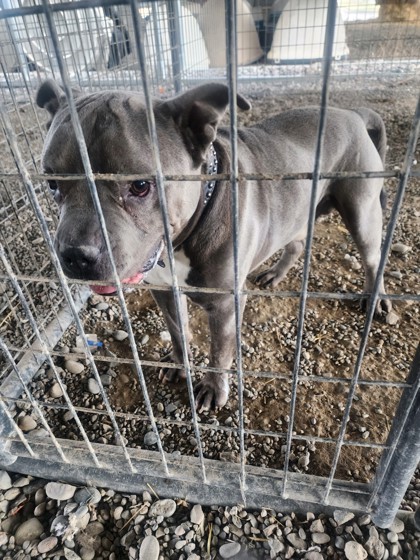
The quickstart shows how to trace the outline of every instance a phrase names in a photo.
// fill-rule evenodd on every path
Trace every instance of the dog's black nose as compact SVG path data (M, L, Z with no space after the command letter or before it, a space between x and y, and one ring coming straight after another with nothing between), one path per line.
M69 277L80 279L90 279L95 276L95 266L99 258L100 251L97 247L86 245L87 246L69 247L61 251L60 258L64 271Z

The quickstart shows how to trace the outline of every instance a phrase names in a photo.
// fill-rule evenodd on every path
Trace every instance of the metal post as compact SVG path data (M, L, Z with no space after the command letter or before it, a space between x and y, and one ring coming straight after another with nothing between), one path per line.
M173 76L173 82L176 94L180 92L182 87L181 81L182 63L182 49L180 25L179 26L180 20L179 0L168 0L167 2L168 24L171 49L171 53Z
M420 461L420 345L419 343L409 376L407 380L411 385L403 391L390 433L387 440L389 447L382 455L375 479L378 491L374 500L372 519L378 526L386 528L392 523L412 477Z

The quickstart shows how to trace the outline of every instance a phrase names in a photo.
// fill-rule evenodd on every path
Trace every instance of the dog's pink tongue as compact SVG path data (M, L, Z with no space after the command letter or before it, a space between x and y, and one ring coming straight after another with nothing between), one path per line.
M109 286L91 285L90 287L92 291L100 295L110 295L115 293L117 289L113 286ZM140 272L135 275L131 277L122 280L122 283L127 284L138 284L144 279L144 275Z

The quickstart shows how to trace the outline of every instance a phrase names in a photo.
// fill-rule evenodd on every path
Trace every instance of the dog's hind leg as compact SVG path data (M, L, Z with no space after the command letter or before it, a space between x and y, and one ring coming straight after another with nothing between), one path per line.
M383 220L381 198L381 188L374 189L372 182L377 180L382 186L382 179L362 179L355 184L355 180L349 180L346 184L340 185L336 198L336 207L339 212L357 247L361 257L365 273L364 293L371 293L373 289L380 260L381 252ZM391 312L391 300L379 299L376 308L378 314ZM385 294L383 277L380 283L379 292Z
M302 253L305 245L305 239L301 240L293 241L286 245L280 258L271 268L259 274L255 278L255 282L263 287L274 287L282 280L283 280Z
M163 315L171 337L172 347L172 352L160 361L164 362L168 362L176 364L183 364L182 340L177 318L176 308L173 293L155 290L151 294L162 311ZM186 376L184 368L162 367L159 374L160 381L169 382L176 382L185 379ZM192 357L189 346L191 336L189 331L188 322L187 296L180 294L181 309L182 313L184 330L187 341L188 356Z

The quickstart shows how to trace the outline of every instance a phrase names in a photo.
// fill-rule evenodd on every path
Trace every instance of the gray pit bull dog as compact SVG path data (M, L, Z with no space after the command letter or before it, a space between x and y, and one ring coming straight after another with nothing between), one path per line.
M166 181L165 186L172 240L175 250L177 277L180 285L228 289L234 285L230 182ZM244 287L247 276L277 251L284 250L277 264L257 276L257 281L264 287L275 286L283 279L303 251L307 228L311 187L311 180L275 181L241 181L239 185L239 284ZM153 102L163 172L167 175L229 173L231 157L229 131L219 126L228 104L228 88L224 85L215 83L200 86L169 100ZM97 180L97 186L119 276L127 284L139 283L170 284L169 266L162 268L155 265L165 263L164 230L156 185L153 181L111 182ZM75 93L75 100L93 171L97 173L155 174L143 96L135 92L106 91L87 94ZM288 111L238 132L238 163L240 172L285 174L313 171L319 109L313 107ZM60 207L60 217L55 243L63 269L71 279L111 281L110 263L86 181L50 181L50 186ZM371 292L380 259L384 194L382 178L365 179L330 179L320 181L317 194L317 216L336 208L359 249L365 271L365 292ZM323 172L344 172L382 171L386 147L386 135L381 117L369 109L347 110L330 108L326 119ZM42 159L47 174L83 174L84 170L72 125L68 105L62 89L53 81L45 81L37 92L37 105L48 110L52 118L46 138ZM231 367L235 346L235 324L234 303L232 295L195 293L188 296L207 311L211 338L209 367L226 370ZM197 408L221 407L227 402L229 389L227 373L208 373L195 387ZM181 341L171 291L153 291L153 296L163 312L172 340L171 362L182 364ZM167 381L181 380L186 373L181 369L165 368L160 377ZM250 103L239 94L236 102L242 110L250 110ZM390 311L390 301L381 300L376 311ZM115 287L94 288L97 293L114 294ZM187 302L183 294L182 303L185 319ZM242 296L242 311L246 301Z

